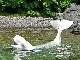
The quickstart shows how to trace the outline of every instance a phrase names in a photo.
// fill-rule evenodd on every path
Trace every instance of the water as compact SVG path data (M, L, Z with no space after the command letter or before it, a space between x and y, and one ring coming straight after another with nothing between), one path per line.
M32 60L33 58L34 60L38 58L41 57L42 60L44 60L44 59L47 60L45 58L48 57L48 60L49 58L52 58L53 55L53 58L58 58L59 59L67 58L67 59L71 57L71 58L75 56L74 54L76 53L73 53L73 51L72 50L75 50L72 48L72 46L69 45L65 45L63 44L62 46L57 46L49 49L44 49L44 50L36 50L36 51L21 51L21 50L13 50L14 53L13 54L14 54L14 60L24 60L25 58L24 57L26 57L27 60ZM42 58L43 58L43 59Z
M59 59L64 60L76 60L80 59L80 43L79 45L80 39L79 40L80 36L80 35L73 35L70 33L68 32L70 31L63 31L62 36L62 46L58 46L48 49L41 50L31 51L21 51L17 50L19 51L13 49L11 46L12 39L16 34L20 34L22 36L27 40L33 45L38 45L43 44L49 42L53 39L54 39L56 35L56 31L52 30L54 31L50 30L51 31L47 30L49 31L45 30L44 32L44 30L40 31L39 29L39 33L31 33L35 31L24 30L24 31L12 29L13 30L6 30L8 31L2 30L0 32L0 60L17 60L17 58L21 59L22 60L61 60Z
M31 51L25 51L15 50L10 47L6 46L0 46L0 60L36 60L39 59L44 60L48 59L46 60L51 59L57 59L55 60L60 59L67 59L71 58L72 60L75 59L79 59L80 55L80 51L79 53L80 49L79 45L78 47L75 47L75 44L68 45L64 45L64 43L62 46L58 46L48 49L41 50ZM74 46L73 47L73 45L74 45Z

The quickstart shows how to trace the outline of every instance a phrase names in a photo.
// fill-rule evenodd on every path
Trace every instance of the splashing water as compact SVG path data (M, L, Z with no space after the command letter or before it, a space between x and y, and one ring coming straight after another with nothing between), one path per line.
M31 52L32 51L24 51L18 50L14 50L14 56L15 54L14 59L15 60L24 60L21 58L26 57L27 59L27 56L32 55L28 53L34 53L38 55L42 55L44 58L45 57L49 56L47 55L52 55L58 58L64 58L62 57L67 58L74 55L72 52L72 47L70 45L66 45L62 44L64 45L53 47L55 48L51 48L51 50L54 49L52 50L57 52L51 52L50 49L48 53L47 51L47 54L43 54L43 55L41 54L44 52L45 53L45 51L40 50L36 50L35 52L35 50ZM36 57L36 56L35 55L35 57Z

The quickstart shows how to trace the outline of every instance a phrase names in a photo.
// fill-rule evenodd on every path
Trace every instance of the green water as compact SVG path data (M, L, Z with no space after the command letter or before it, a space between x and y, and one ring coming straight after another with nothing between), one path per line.
M11 47L12 41L13 39L12 38L17 34L18 34L23 37L33 45L37 45L46 43L53 40L55 38L57 31L53 30L28 30L14 29L2 29L4 30L0 30L0 60L15 60L13 59L14 55L12 52L13 50ZM54 53L57 53L56 48L47 49L40 52L34 53L27 53L26 56L25 56L21 59L26 60L65 60L63 59L68 60L80 60L80 42L79 44L80 40L80 38L79 40L80 35L75 35L70 33L70 30L64 30L62 33L62 45L67 45L71 46L71 47L70 51L74 54L72 55L71 56L66 58L64 57L61 58L57 57L56 56Z

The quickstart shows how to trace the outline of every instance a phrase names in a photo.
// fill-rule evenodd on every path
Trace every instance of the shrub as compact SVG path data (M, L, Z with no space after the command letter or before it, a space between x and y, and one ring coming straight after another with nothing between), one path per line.
M14 14L15 13L21 14L25 14L29 16L45 16L43 15L48 16L55 16L55 13L58 12L63 12L65 9L70 3L70 2L79 1L77 0L72 1L74 0L70 1L72 0L0 0L0 9L1 7L0 12L10 13Z

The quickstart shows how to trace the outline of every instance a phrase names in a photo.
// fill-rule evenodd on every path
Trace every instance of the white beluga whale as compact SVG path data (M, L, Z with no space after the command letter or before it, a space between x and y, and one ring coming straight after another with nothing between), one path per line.
M13 47L18 49L29 50L33 50L34 48L31 44L22 37L18 35L16 35L13 39L15 44L16 42L16 45L10 45Z
M57 35L56 35L55 39L50 42L40 45L32 46L34 45L32 45L22 37L18 35L16 35L13 39L16 44L17 45L13 44L15 45L10 45L14 48L24 50L28 50L28 51L32 50L45 49L50 48L54 46L60 46L61 44L61 34L62 30L69 28L73 23L73 21L71 21L63 19L64 20L54 20L50 21L50 23L52 26L53 27L58 31Z

